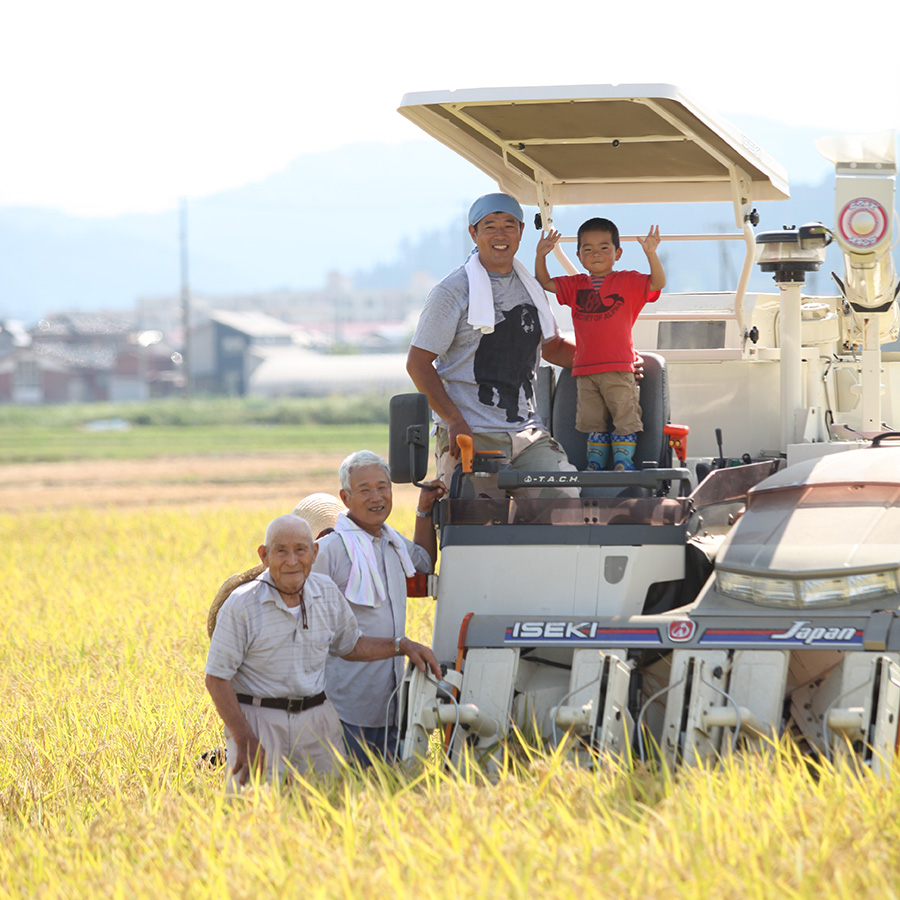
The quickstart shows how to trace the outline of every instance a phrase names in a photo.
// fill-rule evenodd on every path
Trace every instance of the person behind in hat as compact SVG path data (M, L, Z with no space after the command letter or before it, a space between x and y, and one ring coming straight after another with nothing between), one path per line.
M334 532L321 538L313 572L331 577L346 598L360 626L367 635L394 639L405 634L407 597L406 577L418 572L433 572L437 554L436 535L432 520L433 504L445 494L445 485L438 480L427 483L419 493L414 537L411 541L386 524L392 509L392 489L389 466L383 458L368 449L350 454L339 467L340 496L347 510L336 518ZM400 658L363 662L332 656L326 662L326 692L338 712L347 749L364 768L371 757L394 758L398 734L396 689L403 677L403 662Z
M229 787L245 784L253 767L272 778L283 777L289 772L332 772L338 769L343 739L338 718L325 693L325 662L330 655L363 662L407 655L420 669L440 678L442 673L430 648L403 638L364 636L343 596L328 577L311 572L318 551L308 522L291 514L273 519L257 552L267 568L257 579L235 589L220 608L206 663L206 686L225 726Z
M437 475L448 483L459 457L458 436L473 436L476 451L501 450L514 468L524 471L573 471L562 448L553 440L537 412L535 400L536 374L541 358L552 364L571 368L576 345L560 335L544 290L522 263L515 259L524 228L524 214L518 202L506 193L491 193L475 200L468 215L469 232L477 247L466 263L446 276L428 295L408 352L407 370L417 389L426 395L436 418Z
M316 492L308 495L300 500L293 510L293 514L308 521L316 542L324 536L333 532L336 519L343 511L344 507L340 500L331 494L323 492Z

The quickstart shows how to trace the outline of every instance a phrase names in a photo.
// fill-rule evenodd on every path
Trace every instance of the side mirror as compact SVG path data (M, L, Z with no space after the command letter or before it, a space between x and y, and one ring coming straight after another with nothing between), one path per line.
M419 393L394 395L390 400L389 413L389 463L392 483L411 483L421 488L421 481L427 474L429 446L429 410L426 395Z

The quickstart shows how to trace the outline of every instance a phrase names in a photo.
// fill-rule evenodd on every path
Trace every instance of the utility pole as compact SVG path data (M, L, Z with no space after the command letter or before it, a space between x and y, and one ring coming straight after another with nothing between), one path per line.
M190 295L188 261L188 208L187 199L182 197L180 203L180 252L181 274L181 307L183 334L182 361L184 380L184 397L190 397L192 392L190 340Z

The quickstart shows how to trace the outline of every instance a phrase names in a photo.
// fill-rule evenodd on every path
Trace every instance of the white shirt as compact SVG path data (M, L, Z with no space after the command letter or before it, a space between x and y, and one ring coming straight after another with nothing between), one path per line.
M267 698L314 696L325 689L325 664L329 655L339 657L353 651L362 633L348 604L332 580L325 576L312 573L304 584L303 593L308 628L304 629L302 615L295 617L274 587L266 583L270 578L267 568L256 580L236 588L221 607L211 641L205 670L207 674L230 681L236 692Z

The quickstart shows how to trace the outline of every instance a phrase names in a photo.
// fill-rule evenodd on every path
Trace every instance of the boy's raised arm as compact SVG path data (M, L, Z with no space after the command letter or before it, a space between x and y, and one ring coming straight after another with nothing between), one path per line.
M556 293L555 281L550 277L546 262L546 257L556 244L561 236L560 232L552 229L548 232L543 232L537 244L535 263L535 277L545 291Z
M637 239L644 251L650 267L650 291L663 290L666 284L666 277L661 263L656 252L661 239L658 225L651 227L646 237Z

